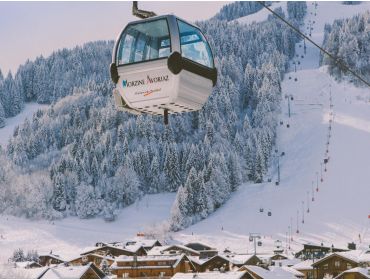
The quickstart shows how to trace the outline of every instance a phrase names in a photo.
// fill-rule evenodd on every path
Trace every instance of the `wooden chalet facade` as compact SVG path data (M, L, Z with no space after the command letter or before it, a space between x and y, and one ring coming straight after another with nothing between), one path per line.
M370 279L370 268L363 268L357 267L343 272L336 277L336 279Z
M292 268L293 268L300 272L304 274L304 278L307 279L315 279L317 278L317 274L316 270L312 267L313 261L311 260L306 260L292 266Z
M303 260L312 259L318 259L322 258L326 255L333 252L343 252L348 251L347 249L337 248L333 246L329 246L310 244L303 244L304 248L295 254L295 257Z
M47 266L64 263L64 259L63 261L58 255L55 255L51 253L49 254L45 254L39 255L39 259L38 263L42 266Z
M192 263L184 253L180 255L167 255L128 257L130 256L122 256L116 259L116 260L110 268L112 273L118 278L170 278L174 275L179 272L186 273L193 271L196 269Z
M357 267L359 264L357 261L339 254L335 253L333 253L319 260L312 265L315 270L316 270L316 274L317 278L322 278L335 277L347 270Z
M104 261L106 263L108 267L112 265L114 262L115 258L110 256L106 256L90 253L92 254L88 254L80 256L69 261L67 262L71 265L85 265L88 263L93 263L97 266L100 267Z

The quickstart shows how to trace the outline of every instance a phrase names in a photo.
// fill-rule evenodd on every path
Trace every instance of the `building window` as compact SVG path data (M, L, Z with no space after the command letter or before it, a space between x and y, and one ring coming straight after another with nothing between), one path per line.
M130 274L126 272L124 274L123 272L122 278L130 278Z
M324 264L323 267L324 270L327 270L328 268L328 264Z
M352 265L349 263L347 263L347 270L350 269L352 269Z
M313 279L313 272L312 271L308 271L307 276L308 279Z
M340 268L340 261L338 260L336 261L335 261L334 265L335 263L335 268Z

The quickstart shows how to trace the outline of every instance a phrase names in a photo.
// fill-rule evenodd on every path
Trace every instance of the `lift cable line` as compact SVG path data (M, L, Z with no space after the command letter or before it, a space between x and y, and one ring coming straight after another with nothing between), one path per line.
M358 74L352 70L342 61L338 58L337 58L326 50L320 46L311 39L288 21L270 8L263 1L256 1L265 8L271 13L286 24L297 33L310 42L324 53L333 60L335 64L336 64L341 68L349 72L360 80L365 84L370 87L370 82L366 80Z

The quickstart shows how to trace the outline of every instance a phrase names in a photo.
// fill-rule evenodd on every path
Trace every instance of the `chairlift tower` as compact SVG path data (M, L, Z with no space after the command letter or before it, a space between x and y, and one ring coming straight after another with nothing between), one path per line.
M258 254L257 253L257 240L260 239L261 239L261 235L258 233L250 233L249 236L249 240L254 242L254 255Z

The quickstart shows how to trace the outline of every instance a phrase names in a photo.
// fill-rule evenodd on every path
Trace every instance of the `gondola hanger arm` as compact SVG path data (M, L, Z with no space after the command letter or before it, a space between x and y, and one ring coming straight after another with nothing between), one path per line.
M156 16L156 13L155 13L151 11L147 11L138 9L138 1L133 1L132 12L133 15L142 19L146 19L147 18Z

